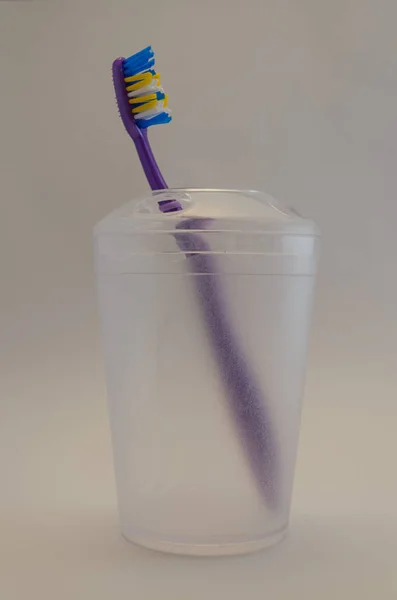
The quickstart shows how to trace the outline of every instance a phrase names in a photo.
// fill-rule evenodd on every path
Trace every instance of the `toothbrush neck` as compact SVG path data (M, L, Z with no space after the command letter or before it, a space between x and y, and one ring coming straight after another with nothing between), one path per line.
M152 190L167 189L168 187L163 177L155 159L148 139L147 129L143 129L140 136L134 140L139 158L145 173L148 183Z

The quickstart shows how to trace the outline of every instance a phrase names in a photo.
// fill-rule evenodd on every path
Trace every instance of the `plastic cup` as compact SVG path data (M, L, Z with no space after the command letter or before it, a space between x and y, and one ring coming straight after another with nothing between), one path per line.
M245 553L269 546L284 536L288 523L303 391L307 343L315 277L318 233L313 223L278 205L271 197L258 191L186 190L164 190L133 201L103 219L95 229L96 264L108 390L108 398L121 527L125 539L149 548L181 554L220 555ZM158 201L177 198L184 210L163 215L158 207Z

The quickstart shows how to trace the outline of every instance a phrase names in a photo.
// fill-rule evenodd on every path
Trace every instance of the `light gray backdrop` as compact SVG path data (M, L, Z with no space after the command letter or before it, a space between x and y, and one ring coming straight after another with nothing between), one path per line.
M9 598L23 598L18 562L22 546L26 549L24 567L36 576L37 594L52 559L48 597L69 598L85 589L100 600L113 592L113 552L105 540L114 533L114 492L99 341L91 249L91 228L102 216L147 188L131 143L122 128L114 102L110 75L111 59L153 44L174 116L173 123L151 132L159 163L172 186L261 188L318 222L323 240L294 503L295 526L303 533L288 550L302 567L294 570L288 562L269 571L276 598L284 598L283 568L292 573L292 588L307 599L343 596L393 598L396 583L389 569L397 524L396 450L397 290L397 171L397 53L395 0L155 0L146 3L128 0L66 0L62 2L0 2L1 86L1 313L1 500L9 545L4 579ZM231 587L217 579L217 597L239 597L253 580L252 598L264 596L254 566ZM200 577L193 586L188 578L175 591L165 569L163 576L170 598L212 596L207 577ZM36 544L49 517L53 524L42 560L36 557ZM158 593L146 576L134 574L141 596L150 599ZM66 539L68 573L53 559L55 547L64 548ZM93 542L83 555L76 530L81 526ZM328 568L337 572L335 588L326 585ZM376 546L384 553L373 563L369 548ZM339 550L341 539L353 545L347 556ZM85 587L73 587L74 574L80 573ZM90 575L90 567L102 572L102 580ZM101 539L106 551L94 554ZM118 549L126 566L130 557ZM309 548L306 561L299 549ZM125 572L125 591L131 584Z

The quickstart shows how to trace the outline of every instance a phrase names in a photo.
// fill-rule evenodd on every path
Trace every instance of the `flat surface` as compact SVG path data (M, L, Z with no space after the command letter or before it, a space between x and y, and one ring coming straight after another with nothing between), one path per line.
M6 558L2 560L2 579L1 590L4 598L34 598L68 600L75 597L100 600L122 597L169 600L180 597L194 600L203 598L260 599L270 594L272 598L286 600L292 597L311 599L359 598L371 600L375 598L396 599L395 572L396 559L395 548L396 524L385 519L365 516L358 517L329 515L295 516L290 538L270 552L250 556L221 559L187 559L152 553L129 545L117 536L113 512L60 512L56 514L33 515L28 518L16 514L5 530L6 538L11 547Z
M23 411L15 396L15 407L9 406L1 425L2 508L0 514L0 597L8 600L37 599L44 600L80 598L87 600L107 600L126 597L149 600L201 599L261 599L269 596L276 599L332 600L336 598L391 600L397 596L397 485L395 471L397 448L395 432L397 413L395 399L396 379L389 372L388 383L360 383L358 375L343 378L342 367L336 367L333 384L312 356L308 380L290 534L286 540L273 549L252 556L214 559L178 558L144 550L128 544L119 534L116 514L114 488L102 376L94 369L67 382L58 372L58 386L44 379L55 375L53 365L43 369L41 381L34 375L9 381L10 386L33 391ZM376 390L378 402L372 402Z

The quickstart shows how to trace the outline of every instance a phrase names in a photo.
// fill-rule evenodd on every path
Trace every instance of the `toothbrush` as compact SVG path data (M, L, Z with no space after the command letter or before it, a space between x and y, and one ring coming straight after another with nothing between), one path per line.
M271 509L277 508L279 493L279 458L265 398L252 370L246 360L225 314L226 304L218 277L195 277L196 291L208 335L228 399L230 410L252 473L261 496ZM152 190L167 189L167 185L155 160L148 138L148 128L153 125L171 122L171 114L168 108L168 99L160 84L160 77L154 69L155 61L153 52L150 46L128 58L119 58L114 61L112 71L116 98L121 118L127 132L133 140L148 182ZM199 275L216 273L215 259L208 244L196 230L207 229L211 224L211 219L191 218L179 222L174 236L179 247L189 259L192 271ZM165 213L184 210L179 202L173 199L158 202L160 210Z
M120 57L113 62L112 72L116 98L121 118L127 132L133 140L146 177L152 190L167 189L167 185L155 160L148 138L148 128L153 125L170 122L172 117L167 105L168 99L160 85L160 77L153 68L155 61L153 52L150 46L127 59ZM169 212L183 209L179 202L169 200L158 203L162 212Z

